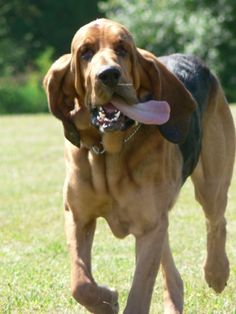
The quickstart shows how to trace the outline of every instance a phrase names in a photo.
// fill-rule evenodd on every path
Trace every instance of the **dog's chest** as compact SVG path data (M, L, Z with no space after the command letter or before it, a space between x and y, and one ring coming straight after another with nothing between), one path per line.
M143 159L128 158L121 155L111 155L104 157L93 156L92 154L88 155L91 177L90 194L87 189L88 203L92 204L92 212L95 212L97 216L103 216L107 221L115 235L119 237L123 237L130 233L136 235L141 234L147 230L153 228L157 222L163 210L169 209L179 190L181 174L167 167L163 163L161 156L156 153L151 153ZM167 168L166 172L164 167Z

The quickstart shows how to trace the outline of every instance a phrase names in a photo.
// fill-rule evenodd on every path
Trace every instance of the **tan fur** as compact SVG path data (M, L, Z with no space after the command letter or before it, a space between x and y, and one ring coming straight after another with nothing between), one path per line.
M164 138L157 127L143 125L127 143L123 141L135 132L136 125L124 132L106 133L102 136L90 123L90 104L100 105L110 101L113 94L98 81L96 74L103 65L116 65L121 69L123 86L116 92L131 105L151 92L155 99L167 99L171 107L171 116L168 123L178 125L184 137L187 133L190 116L196 106L195 101L181 83L150 53L136 48L131 36L125 28L119 24L108 20L102 19L86 25L77 32L72 42L71 54L66 55L53 64L45 79L45 85L51 110L63 123L66 137L65 154L67 172L64 190L66 229L67 239L70 251L72 272L71 277L72 293L75 299L94 314L109 314L118 313L118 296L117 292L96 284L91 271L91 250L97 217L104 217L115 236L122 238L132 233L136 240L136 269L124 314L148 314L149 310L153 286L161 263L164 280L164 300L165 314L183 313L183 286L181 278L175 266L169 245L168 234L168 211L173 206L182 184L182 157L177 145L171 143ZM225 224L224 213L226 205L227 191L231 178L235 148L235 139L233 123L220 84L217 83L212 91L203 125L205 131L200 159L192 177L195 187L196 195L206 214L208 230L207 255L205 267L206 281L218 292L222 291L228 278L229 270L228 262L225 252ZM81 56L81 51L89 46L97 51L91 62L85 62ZM114 52L118 44L124 46L128 53L125 58L121 58ZM105 153L100 155L93 154L92 145L100 146L105 149Z

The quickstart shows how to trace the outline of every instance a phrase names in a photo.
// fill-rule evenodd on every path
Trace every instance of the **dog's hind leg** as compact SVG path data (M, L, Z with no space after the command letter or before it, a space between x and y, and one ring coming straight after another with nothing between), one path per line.
M207 254L204 267L205 278L209 286L213 288L217 292L221 292L224 288L227 282L229 275L229 262L225 251L226 235L226 220L224 216L227 200L227 187L218 186L217 182L211 182L206 179L205 185L202 185L196 180L196 172L192 180L194 181L196 198L203 207L206 216L207 238Z
M163 249L161 261L162 271L164 282L164 314L179 314L183 312L183 283L180 275L175 265L174 261L169 244L169 238L167 233Z
M235 135L232 117L228 106L225 100L221 87L216 83L211 95L208 107L203 123L203 136L201 156L197 166L192 176L192 180L194 184L196 198L202 206L206 217L207 235L207 254L204 267L205 278L209 286L219 293L223 290L227 282L229 275L229 262L225 251L226 235L226 220L224 215L227 203L227 195L232 175L235 151Z

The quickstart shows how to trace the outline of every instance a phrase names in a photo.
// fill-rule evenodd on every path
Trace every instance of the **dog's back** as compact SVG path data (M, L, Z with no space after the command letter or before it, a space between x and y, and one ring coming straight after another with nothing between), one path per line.
M197 164L201 150L202 143L202 139L204 128L202 128L202 121L205 111L206 111L211 93L215 91L216 88L220 88L219 83L215 77L201 60L192 56L181 54L175 54L158 58L168 69L170 71L181 81L194 98L198 106L196 111L192 115L189 132L185 141L179 145L183 158L183 169L182 174L184 182L188 176L192 173Z

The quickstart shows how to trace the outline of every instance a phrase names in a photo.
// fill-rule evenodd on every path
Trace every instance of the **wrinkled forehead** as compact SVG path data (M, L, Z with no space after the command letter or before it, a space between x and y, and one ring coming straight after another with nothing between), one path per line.
M72 41L72 49L80 46L84 44L89 43L99 42L99 46L105 46L113 43L118 41L127 42L131 44L133 43L133 39L131 35L125 27L118 23L110 20L104 19L98 19L84 26L78 30L74 37Z

